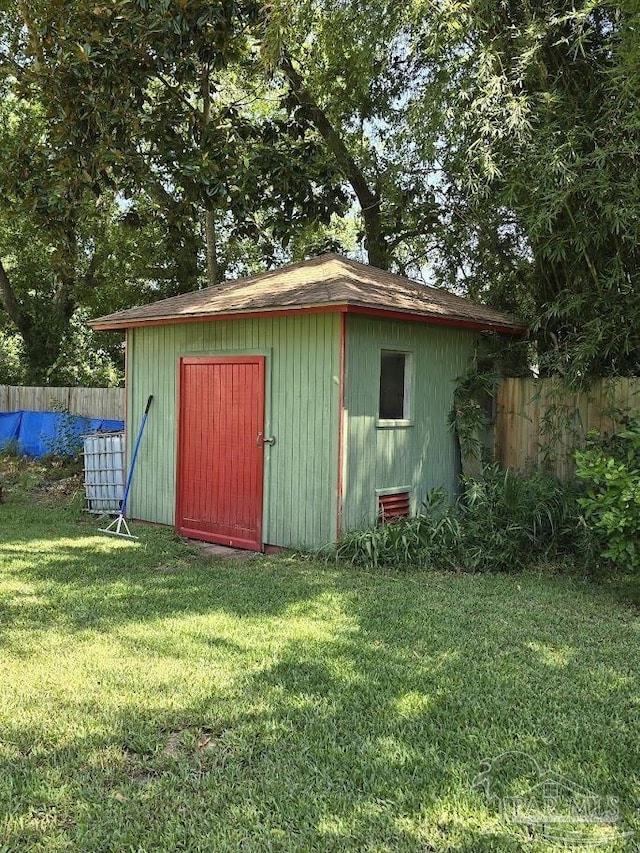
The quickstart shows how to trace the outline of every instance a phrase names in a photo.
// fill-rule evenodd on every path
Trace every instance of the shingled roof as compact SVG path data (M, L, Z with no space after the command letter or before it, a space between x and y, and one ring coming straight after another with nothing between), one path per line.
M421 284L404 277L330 253L274 270L103 316L90 321L91 328L99 330L242 316L255 314L274 315L330 311L369 314L520 334L526 327L511 316L440 289Z

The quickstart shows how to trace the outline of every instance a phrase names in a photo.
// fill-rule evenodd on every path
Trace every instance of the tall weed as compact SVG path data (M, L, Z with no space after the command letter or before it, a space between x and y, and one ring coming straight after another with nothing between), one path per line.
M564 486L549 473L536 469L526 474L500 470L497 466L488 466L483 480L466 480L464 495L454 504L449 506L442 490L432 491L419 516L346 534L337 548L338 557L354 564L394 568L415 567L475 572L519 570L533 561L570 551L574 545L577 513L574 490Z

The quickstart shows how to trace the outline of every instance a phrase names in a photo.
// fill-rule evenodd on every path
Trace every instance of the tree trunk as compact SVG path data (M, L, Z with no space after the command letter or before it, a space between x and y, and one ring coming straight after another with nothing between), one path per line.
M215 215L213 209L205 209L205 226L204 224L207 265L207 280L209 286L214 286L219 283L219 273L216 242Z
M384 270L388 270L391 262L390 252L383 236L378 201L374 212L362 210L362 214L364 222L368 256L368 260L371 265Z
M8 316L18 330L23 336L28 329L30 322L28 316L23 311L17 299L2 260L0 260L0 300Z
M215 210L207 205L205 209L204 222L204 229L207 265L207 279L209 287L218 284L219 276L216 241ZM204 64L202 71L200 85L203 102L203 107L201 119L200 145L205 137L207 128L211 119L211 106L210 73L209 64Z

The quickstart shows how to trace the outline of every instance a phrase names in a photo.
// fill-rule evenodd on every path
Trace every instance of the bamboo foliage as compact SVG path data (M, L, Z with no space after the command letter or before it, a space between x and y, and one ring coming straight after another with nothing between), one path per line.
M582 444L587 433L593 430L602 433L610 433L621 427L626 417L640 414L640 378L603 379L594 383L588 391L570 392L559 378L513 378L502 380L498 390L494 445L496 458L502 467L523 470L532 465L542 465L564 480L573 473L573 451Z

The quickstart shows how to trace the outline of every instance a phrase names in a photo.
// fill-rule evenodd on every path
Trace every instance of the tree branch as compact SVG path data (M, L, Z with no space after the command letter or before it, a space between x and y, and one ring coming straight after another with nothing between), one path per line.
M209 287L218 284L219 275L216 240L215 210L210 200L205 206L204 221L204 229L207 265L207 279ZM211 118L211 105L210 72L209 65L205 63L202 70L201 81L201 91L203 102L203 108L201 118L200 147L202 147Z
M362 172L357 165L341 137L331 123L326 114L320 107L304 85L301 76L295 69L290 58L286 57L281 62L281 67L290 83L294 94L299 103L307 108L314 124L329 146L331 151L343 169L357 196L360 203L363 208L379 207L380 201L376 194L372 192Z
M292 92L300 105L305 107L314 125L325 141L355 193L359 201L364 222L368 245L369 260L373 265L383 268L388 268L389 260L387 247L383 236L380 212L380 195L371 189L362 171L351 154L339 132L335 129L328 117L305 86L301 76L294 67L290 58L286 56L280 61L280 66L290 84Z
M194 113L198 113L197 107L193 105L187 97L175 86L170 83L160 72L156 72L155 75L156 79L164 85L166 89L170 92L192 112Z
M60 282L55 289L53 297L53 303L59 316L63 316L66 320L70 319L77 306L75 295L77 281L78 245L77 224L75 214L71 213L66 219L60 247L60 259L57 265L57 275ZM71 207L73 199L69 194L68 200Z
M30 13L27 3L23 0L19 0L18 7L26 30L28 34L30 48L39 66L44 65L44 53L41 41L37 33L35 25Z
M83 285L86 289L98 287L100 283L96 278L96 272L98 268L100 259L98 251L94 251L90 259L82 278Z

